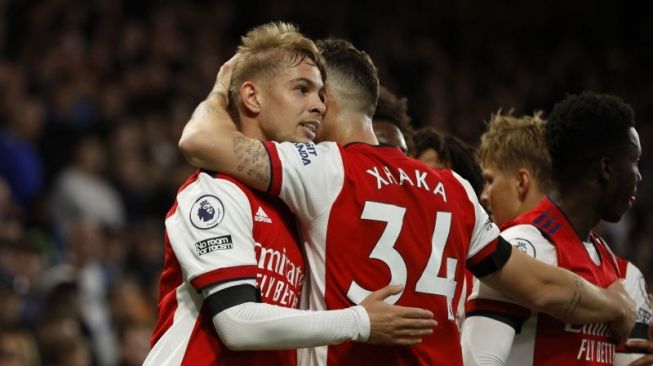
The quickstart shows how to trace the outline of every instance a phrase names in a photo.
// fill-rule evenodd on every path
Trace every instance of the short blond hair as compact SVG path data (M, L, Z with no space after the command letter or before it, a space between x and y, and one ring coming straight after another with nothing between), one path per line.
M525 115L521 117L512 116L512 110L505 114L500 110L492 115L482 136L480 145L477 151L477 160L482 167L493 163L501 171L514 171L522 167L529 169L542 189L546 190L550 185L551 161L545 142L545 121L541 117L542 111L537 111L531 116Z
M318 68L324 81L326 77L326 70L324 60L313 41L301 34L295 25L283 22L271 22L259 26L251 30L241 38L241 44L237 51L241 56L232 73L229 92L229 104L236 106L239 101L239 88L246 81L263 76L268 77L281 72L285 66L297 65L307 59Z

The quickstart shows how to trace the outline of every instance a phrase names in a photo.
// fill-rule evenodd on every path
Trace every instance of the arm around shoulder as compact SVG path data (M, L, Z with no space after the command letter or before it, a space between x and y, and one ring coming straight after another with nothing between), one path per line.
M575 323L613 322L612 324L622 340L627 336L634 323L634 305L621 284L617 282L607 289L600 288L592 284L568 270L548 265L532 258L518 250L513 249L511 257L499 271L479 279L483 282L508 296L520 301L536 311L544 312L564 321Z
M227 309L214 316L213 322L217 332L225 346L234 351L288 349L337 344L347 340L366 341L369 336L370 324L365 310L359 306L340 310L328 311L305 311L281 307L262 303L248 302Z

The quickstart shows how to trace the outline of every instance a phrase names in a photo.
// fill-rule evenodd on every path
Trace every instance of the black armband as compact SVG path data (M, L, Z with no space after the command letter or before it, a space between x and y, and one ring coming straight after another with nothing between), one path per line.
M649 338L648 332L649 328L649 324L643 323L638 323L640 322L636 323L629 337L631 339L635 338L636 339L643 339L648 340Z
M261 302L261 294L259 289L249 284L243 284L224 289L212 294L205 299L205 304L204 305L208 313L212 318L219 313L234 306L249 302Z
M520 334L522 329L523 319L519 316L485 311L472 311L465 314L467 318L474 316L481 316L493 319L506 324L514 329L516 334Z
M512 252L512 245L500 236L499 235L495 251L485 259L475 265L469 267L468 269L478 278L480 278L493 273L501 269L506 264L510 257Z

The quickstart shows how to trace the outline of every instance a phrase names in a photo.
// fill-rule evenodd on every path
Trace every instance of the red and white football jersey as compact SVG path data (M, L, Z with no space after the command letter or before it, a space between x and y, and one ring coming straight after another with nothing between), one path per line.
M296 365L296 354L295 350L258 352L241 351L236 353L224 347L217 334L210 316L203 311L202 288L211 285L255 279L261 291L263 302L298 309L305 272L303 253L297 241L294 217L278 198L252 191L234 179L224 175L199 171L188 179L178 192L177 199L166 218L165 255L164 269L160 279L159 317L151 338L152 349L144 365Z
M398 148L355 143L343 147L335 143L281 143L266 142L266 147L271 157L272 171L271 193L279 195L295 214L301 224L310 274L307 288L309 309L342 309L361 302L368 294L389 284L404 284L404 291L387 299L389 303L430 309L439 324L433 335L425 338L421 344L408 347L384 347L352 342L300 351L300 363L318 365L462 365L459 332L453 317L460 294L464 267L480 264L496 251L498 231L478 202L471 185L449 170L432 170L420 162L406 157Z
M600 323L580 326L565 323L542 313L535 313L517 303L507 299L502 294L475 280L474 289L466 308L468 318L474 314L489 316L496 314L518 319L522 322L520 331L515 335L506 365L523 366L546 366L577 365L596 366L613 364L616 346L614 334L608 324ZM619 278L619 272L614 255L603 241L593 235L590 243L581 241L563 213L545 196L533 209L502 225L502 237L524 252L537 259L546 263L568 269L600 287L606 287Z
M630 337L632 339L648 339L648 331L650 323L653 318L653 312L645 279L640 270L630 262L618 256L616 258L620 271L621 276L624 280L624 285L628 293L635 303L636 307L636 323ZM640 350L629 348L624 345L617 346L617 353L615 362L615 366L626 365L642 356L642 351Z

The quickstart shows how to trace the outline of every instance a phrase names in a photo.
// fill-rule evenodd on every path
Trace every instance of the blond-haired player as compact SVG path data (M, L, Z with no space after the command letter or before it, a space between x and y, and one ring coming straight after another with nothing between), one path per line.
M167 215L165 265L160 284L159 318L152 336L152 349L144 365L295 365L296 348L339 343L348 340L393 344L411 344L419 342L421 336L431 333L435 323L429 311L388 305L381 300L401 290L396 287L387 287L371 295L362 305L336 311L309 312L297 310L307 269L296 232L294 217L279 199L249 189L234 178L220 173L198 170L180 188L175 203ZM324 63L313 42L303 36L291 25L284 23L270 23L254 29L245 36L239 49L243 60L235 69L229 95L234 115L244 136L255 139L300 142L311 141L324 112Z

